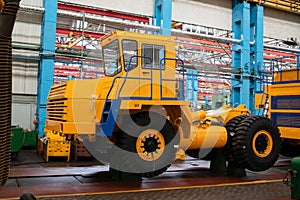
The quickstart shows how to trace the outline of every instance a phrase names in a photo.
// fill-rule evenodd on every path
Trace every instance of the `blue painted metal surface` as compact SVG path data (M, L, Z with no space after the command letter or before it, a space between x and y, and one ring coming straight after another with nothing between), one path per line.
M264 59L263 55L264 51L263 42L263 37L264 33L263 31L264 27L263 25L264 15L264 11L262 6L251 6L250 9L250 41L254 41L255 42L253 46L251 46L251 51L253 54L253 56L251 56L251 70L253 73L253 77L250 82L250 87L252 91L253 89L254 94L259 93L261 90L261 86L263 83L263 79L261 79L257 78L260 77L261 73L264 69ZM249 109L251 110L253 114L258 115L259 111L254 109L255 105L254 100L254 96L251 98L250 96Z
M240 44L233 44L232 49L232 65L234 70L239 70L241 74L237 75L233 75L233 79L231 88L232 90L232 95L231 99L233 107L241 104L245 104L249 106L250 98L250 4L244 2L235 5L232 11L232 22L233 38L242 40Z
M185 99L193 104L194 107L197 107L198 93L198 72L197 70L193 70L189 69L187 70L186 79L186 97Z
M250 6L250 4L245 2L233 1L232 18L232 24L233 38L242 40L240 44L233 44L232 49L232 65L234 70L237 70L241 73L237 75L233 75L233 80L231 85L232 95L231 100L232 106L236 106L240 104L246 104L251 111L255 113L254 106L254 95L256 92L260 92L261 88L260 79L259 80L260 72L264 70L263 55L263 15L264 15L262 6ZM250 46L250 41L254 41L254 45Z
M169 36L171 35L172 11L172 0L155 0L154 7L155 14L154 17L155 17L154 24L152 25L160 26L161 28L160 34L163 35Z
M54 55L55 51L56 31L57 12L58 0L44 0L43 5L45 9L43 19L41 41L41 52L39 68L38 75L38 83L37 106L37 110L36 115L37 113L38 129L37 131L41 138L44 136L44 131L46 116L46 108L47 98L50 88L53 84L54 72Z
M296 102L300 102L300 96L298 95L290 95L286 96L272 96L271 99L271 109L275 109L290 110L300 110L300 105Z
M297 69L300 69L300 54L297 54L297 59L296 57L297 61L296 59L297 65Z
M119 109L120 111L121 98L119 98L115 100L106 100L102 114L101 123L96 125L96 134L99 136L112 136L113 130L114 129L118 114Z
M285 113L277 112L279 113L273 112L271 114L271 118L273 122L275 122L276 125L279 126L287 127L300 128L299 123L295 123L300 121L300 114L298 113Z

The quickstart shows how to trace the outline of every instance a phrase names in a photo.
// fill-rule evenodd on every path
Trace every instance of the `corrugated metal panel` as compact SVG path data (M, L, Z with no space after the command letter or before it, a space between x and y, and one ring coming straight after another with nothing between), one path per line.
M27 5L34 6L43 7L43 0L22 0L21 3L21 5Z
M15 24L15 25L13 33L13 41L23 42L30 43L40 44L41 30L41 25L22 22L19 22Z
M87 1L77 0L60 0L60 2L64 2L83 5L88 5L94 7L105 9L114 10L125 12L132 13L140 15L153 16L154 10L154 1L152 0L123 0L119 1L113 0L91 0Z
M13 92L12 99L12 103L17 104L36 104L36 100L37 96L35 95L30 95L18 94L14 94Z
M21 103L13 103L12 106L12 125L18 125L23 128L25 129L29 128L33 130L35 128L32 122L35 118L36 105L32 103L31 104Z
M30 61L27 62L29 63L24 62L23 65L18 65L14 64L17 62L13 62L13 80L12 89L13 93L26 94L37 94L37 81L38 67L37 63L30 63Z

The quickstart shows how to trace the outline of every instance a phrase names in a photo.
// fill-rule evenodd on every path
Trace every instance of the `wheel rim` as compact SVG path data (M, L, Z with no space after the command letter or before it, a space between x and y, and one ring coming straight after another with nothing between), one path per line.
M158 131L153 129L149 129L142 132L137 139L136 145L136 149L138 154L143 160L150 161L157 160L162 154L164 150L165 146L165 141L163 135Z
M259 131L255 134L253 139L252 142L252 148L256 156L261 157L259 158L264 158L268 156L271 152L273 147L273 142L271 134L268 131L262 130L260 131Z

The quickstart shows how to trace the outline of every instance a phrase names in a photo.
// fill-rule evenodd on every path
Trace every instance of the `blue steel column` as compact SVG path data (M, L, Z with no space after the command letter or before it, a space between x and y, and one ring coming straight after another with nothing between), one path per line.
M154 24L152 25L160 26L161 28L160 34L163 35L169 36L171 35L171 31L172 7L172 0L155 0L154 7L154 18L155 16Z
M232 106L236 106L240 104L245 104L249 107L250 97L250 4L243 2L241 3L234 3L232 11L232 22L233 38L242 40L240 44L233 44L232 49L232 65L234 70L238 70L240 73L237 75L233 75L233 79L231 87L232 93L231 102Z
M58 0L44 0L43 5L45 9L43 19L41 41L41 52L39 68L38 76L37 109L37 113L38 128L37 130L41 138L44 136L44 131L46 116L46 108L47 98L49 90L53 83L54 71L54 55L55 51L56 31L57 12Z
M186 79L186 100L192 103L195 108L197 108L198 96L198 72L197 70L193 70L189 69L187 70Z
M297 64L296 67L297 65L297 69L300 69L300 54L297 54L296 60Z
M264 24L263 26L264 20L264 10L262 6L251 6L250 11L250 22L251 34L250 38L252 42L253 40L255 45L251 46L251 51L253 55L251 62L251 69L253 72L254 77L251 80L251 91L253 91L253 95L250 99L249 109L255 114L257 115L258 114L258 110L254 110L255 107L254 102L254 94L260 92L263 82L264 81L259 79L260 75L264 70L264 55L263 38L264 32L263 34Z

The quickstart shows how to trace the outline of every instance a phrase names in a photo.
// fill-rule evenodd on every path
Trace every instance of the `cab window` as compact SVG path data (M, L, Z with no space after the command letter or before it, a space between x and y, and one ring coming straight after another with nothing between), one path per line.
M114 41L102 47L103 55L103 57L104 63L103 63L106 77L107 76L113 76L117 74L121 71L121 65L120 52L118 40L114 40Z
M145 68L151 68L152 66L152 69L160 69L160 60L164 58L165 56L165 47L161 45L145 44L143 44L142 47L142 56L148 57L152 59L150 60L151 59L145 59L147 58L142 59L142 67ZM164 69L164 62L162 62L161 70L162 69ZM151 61L152 60L152 63L151 65Z
M136 57L138 54L138 46L136 41L132 40L122 40L123 57L124 61L125 71L130 70L136 67L137 67L137 57Z

